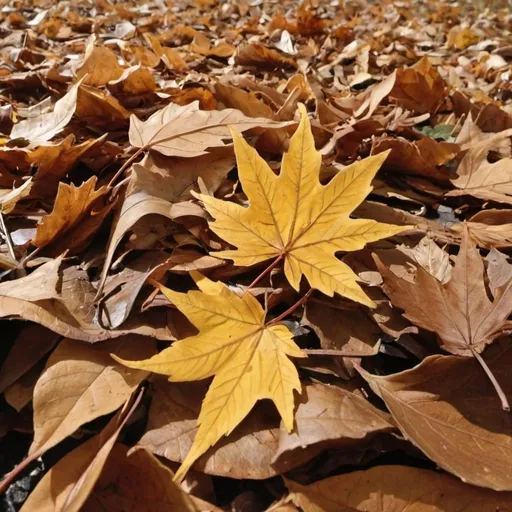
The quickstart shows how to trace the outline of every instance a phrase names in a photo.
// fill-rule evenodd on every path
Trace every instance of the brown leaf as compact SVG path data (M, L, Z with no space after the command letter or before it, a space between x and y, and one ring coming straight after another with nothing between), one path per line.
M390 98L403 107L421 114L426 113L435 114L445 99L445 82L431 63L427 57L424 57L413 66L409 68L401 68L397 70L396 82L390 94Z
M496 248L508 248L512 246L512 210L505 210L491 209L481 211L470 218L465 224L473 239L482 247L487 249ZM450 228L455 232L461 234L465 228L463 223L457 223Z
M131 94L135 95L140 94L145 94L157 91L157 88L154 76L148 68L139 66L133 66L123 71L123 72L117 79L109 81L107 85L108 89L114 94Z
M328 449L347 449L366 442L377 433L390 432L395 429L390 417L385 413L377 409L365 399L353 392L348 384L341 387L318 384L311 384L303 388L300 401L295 412L295 427L293 432L288 433L284 427L280 428L278 449L272 461L272 466L281 472L285 472L305 463Z
M146 357L155 353L155 345L153 340L136 336L130 336L99 345L91 345L67 339L62 341L50 357L34 391L34 439L29 453L43 453L73 433L84 423L114 411L127 401L140 383L147 376L146 372L127 369L116 363L110 356L111 352L124 351L128 357Z
M491 164L487 159L488 152L498 143L512 136L512 128L497 134L471 146L469 150L462 160L457 170L458 177L451 180L453 184L458 190L448 191L447 196L471 195L484 200L490 200L504 203L512 204L512 173L511 168L512 158L504 158Z
M100 434L90 439L71 452L67 454L48 471L22 506L22 512L52 512L56 511L79 512L88 497L100 475L110 453L122 429L140 401L140 395L129 411L121 410L114 416Z
M48 141L63 130L71 120L76 109L78 89L80 87L81 81L72 86L69 90L63 97L56 102L52 112L44 113L38 116L21 121L14 126L10 135L11 139L24 138L28 139L33 142L36 141Z
M314 298L307 303L301 323L311 327L320 340L321 349L332 350L338 350L347 356L353 356L375 355L375 348L382 334L378 326L369 319L365 311L348 307L336 301Z
M499 400L492 386L474 359L435 355L427 358L413 369L385 377L379 377L359 370L375 392L384 400L394 419L405 436L441 467L468 483L501 491L512 491L512 470L510 464L512 453L512 430L510 426L510 414L501 409ZM503 383L505 393L512 394L512 382L509 376L512 353L511 348L488 363L492 373Z
M32 243L39 248L46 248L46 253L56 256L67 250L70 255L77 253L85 248L114 204L105 204L109 190L105 186L95 190L97 178L94 176L78 187L60 183L57 195L52 213L43 217L37 227L36 236Z
M60 337L49 330L37 325L28 325L21 330L7 356L2 366L0 376L0 393L26 373L44 357L56 344Z
M123 107L116 98L101 90L92 87L81 85L78 91L78 95L76 111L76 115L81 121L94 126L103 127L112 130L125 127L130 116L130 112Z
M228 438L223 438L194 464L194 469L209 474L234 478L265 479L274 476L277 472L269 465L277 449L278 437L278 418L273 411L269 413L265 407L258 406ZM207 388L201 383L189 383L183 384L171 383L160 377L153 379L154 391L146 432L138 443L156 454L175 462L182 462L190 448L197 431L196 422L204 395Z
M469 486L448 475L418 468L402 466L377 466L365 471L359 471L332 477L304 486L290 480L285 481L291 493L292 501L305 512L443 512L462 510L466 512L484 512L507 511L512 505L512 495L508 493L499 493Z
M78 68L76 75L79 80L83 78L82 84L92 86L104 86L110 81L118 79L123 73L124 69L119 64L115 53L110 49L106 47L98 47L94 46L95 42L95 36L91 36L88 41L83 61Z
M391 299L394 306L399 307L405 311L404 316L417 325L438 334L442 348L456 355L473 356L481 351L498 336L512 309L510 298L512 287L506 287L495 296L492 302L488 298L484 280L484 265L477 249L467 233L464 233L463 241L450 280L444 285L421 266L417 268L416 277L414 282L399 278L381 262L377 256L373 257L384 279L384 290Z
M111 452L104 468L91 494L83 506L81 512L96 512L100 510L107 510L111 512L123 512L130 510L141 512L194 512L198 511L191 498L173 480L173 473L159 461L154 455L143 449L137 449L128 453L128 447L121 444L116 444Z
M262 118L251 118L246 116L238 110L232 109L204 111L199 110L199 101L194 101L188 105L182 106L171 104L156 112L146 121L142 122L136 116L132 115L130 125L129 135L130 143L137 148L150 148L167 156L177 156L190 158L206 154L208 148L225 146L224 140L231 139L229 127L241 132L254 128L277 128L291 124L287 122L277 122Z
M269 69L283 69L298 68L297 63L292 58L284 56L277 51L269 48L260 43L243 43L238 46L235 58L235 63L242 66L255 66L259 68Z

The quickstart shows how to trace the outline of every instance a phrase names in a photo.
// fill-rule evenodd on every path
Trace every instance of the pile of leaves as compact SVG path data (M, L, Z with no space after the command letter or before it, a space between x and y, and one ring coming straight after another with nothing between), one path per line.
M512 510L511 330L512 298L512 61L511 14L502 2L448 3L410 0L367 3L363 0L331 2L177 0L147 2L12 0L0 11L0 315L4 332L0 355L0 434L2 507L7 510L270 511L276 512L474 510Z

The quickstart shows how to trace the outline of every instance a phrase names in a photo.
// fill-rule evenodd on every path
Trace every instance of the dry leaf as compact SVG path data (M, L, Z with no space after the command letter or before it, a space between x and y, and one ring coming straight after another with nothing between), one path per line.
M475 488L465 484L448 475L418 468L402 466L378 466L368 470L339 475L304 486L290 480L285 481L291 493L291 500L305 512L443 512L461 510L468 512L483 512L508 511L512 505L512 495L506 493L502 494L488 490Z
M512 491L512 470L510 463L512 452L512 430L510 426L510 413L503 411L494 389L474 359L435 355L427 358L413 369L385 377L379 377L360 370L373 389L385 402L395 421L405 436L441 467L457 476L467 483L500 491ZM512 394L511 380L508 376L512 355L510 349L488 363L492 372L503 384L505 393Z
M286 472L306 462L326 450L340 448L347 449L369 439L377 433L393 431L395 428L388 415L372 406L368 401L349 390L349 386L344 387L328 386L321 384L313 384L304 387L295 415L296 429L291 433L282 428L279 437L279 446L273 461L274 467L282 472Z
M345 168L325 187L318 182L321 156L315 148L307 113L302 106L300 125L290 142L290 150L284 155L281 174L277 177L262 158L237 134L233 132L239 175L250 204L248 208L201 194L197 196L215 219L210 228L220 237L239 248L215 253L215 256L232 259L237 266L251 265L274 258L284 259L286 277L294 289L299 290L301 276L305 275L311 286L330 296L336 293L370 306L374 305L356 282L358 278L349 267L335 258L334 253L338 251L352 251L362 248L366 243L396 234L408 228L378 223L370 220L348 218L350 214L371 191L370 182L388 154L369 158Z
M203 111L199 109L199 102L195 101L182 107L172 103L155 113L146 121L142 122L135 116L131 117L129 134L130 142L134 147L144 149L152 149L168 156L177 156L190 158L206 154L208 148L225 146L225 140L231 139L230 126L244 132L252 128L276 128L287 126L290 122L277 122L261 118L251 118L234 109Z
M210 281L195 271L191 274L200 290L181 294L160 286L160 290L193 324L199 331L198 335L179 341L147 361L128 361L115 356L116 360L133 368L144 369L169 376L170 381L184 381L199 380L215 375L204 401L198 420L199 428L191 448L176 475L176 479L181 480L194 462L223 436L229 434L247 415L259 399L268 398L274 402L288 430L293 429L294 390L301 389L297 372L288 357L304 357L303 353L292 340L293 334L283 325L266 326L265 313L258 301L249 292L239 296L222 283Z
M24 138L34 141L42 142L50 140L67 126L74 114L77 103L77 96L81 81L72 86L69 90L63 97L56 102L52 112L44 113L38 116L21 121L14 126L10 135L11 139Z
M114 411L127 401L140 383L148 374L143 371L132 371L112 361L108 354L113 350L128 357L143 357L155 351L154 340L147 338L132 336L98 345L90 345L71 340L63 340L52 354L47 363L46 368L37 383L34 392L34 439L29 453L43 453L73 433L84 423Z

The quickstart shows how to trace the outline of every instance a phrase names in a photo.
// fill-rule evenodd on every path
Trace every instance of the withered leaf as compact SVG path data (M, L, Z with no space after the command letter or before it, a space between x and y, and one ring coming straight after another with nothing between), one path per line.
M444 512L458 510L470 512L494 512L498 510L508 510L512 505L512 495L508 493L499 493L469 486L448 475L418 468L402 466L377 466L365 471L359 471L332 477L304 486L290 480L285 481L291 493L291 500L305 512Z
M476 359L434 355L427 358L413 369L385 377L379 377L359 370L372 388L385 402L395 421L405 436L441 467L468 483L501 491L512 491L512 469L510 465L512 454L512 430L509 413L502 410L499 400L492 385L478 366ZM511 348L488 363L492 373L503 383L505 393L512 394L512 382L509 376L512 353Z

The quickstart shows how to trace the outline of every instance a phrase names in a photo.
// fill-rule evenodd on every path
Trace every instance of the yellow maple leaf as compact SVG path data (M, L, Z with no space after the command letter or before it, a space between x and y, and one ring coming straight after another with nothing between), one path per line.
M237 266L249 266L274 258L284 261L284 272L292 287L298 291L302 275L306 276L311 286L330 296L337 293L368 306L375 306L357 283L358 277L348 266L335 257L335 252L360 250L365 244L405 231L410 226L397 226L364 219L351 219L350 215L372 190L371 181L387 156L386 152L356 162L342 170L326 186L318 182L322 156L316 148L305 106L299 105L301 116L300 125L291 139L289 150L284 156L280 175L276 176L265 161L239 134L233 132L233 137L239 175L243 189L249 200L249 208L202 194L195 194L215 220L209 226L220 237L239 249L214 252L215 256L232 259Z
M117 361L132 368L143 369L169 376L169 381L193 381L215 376L204 399L197 423L199 427L192 446L175 477L180 481L194 462L224 435L228 435L247 415L258 399L271 399L275 404L287 429L291 431L293 427L294 390L300 390L300 382L296 368L288 357L307 357L293 341L293 335L285 325L265 325L265 312L255 297L246 291L241 297L220 282L213 282L195 271L190 272L200 291L176 292L159 285L160 289L199 331L197 335L175 342L168 348L149 359L142 361L126 361L112 355Z

